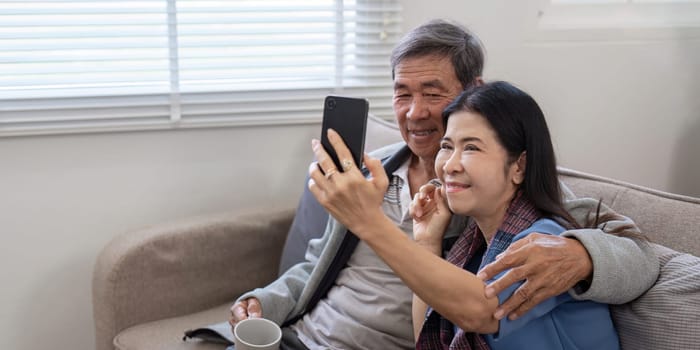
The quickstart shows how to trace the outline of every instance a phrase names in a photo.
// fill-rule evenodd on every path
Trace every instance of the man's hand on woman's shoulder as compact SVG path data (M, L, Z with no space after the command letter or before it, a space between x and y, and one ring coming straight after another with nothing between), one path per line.
M546 299L563 293L572 288L582 280L590 280L593 268L591 258L586 250L580 242L574 239L537 233L533 233L515 242L493 262L484 267L477 275L482 281L487 281L503 271L511 269L502 276L488 285L485 290L487 297L495 296L509 286L520 281L525 281L509 299L502 303L496 311L493 317L500 319L507 315L512 320L521 316Z

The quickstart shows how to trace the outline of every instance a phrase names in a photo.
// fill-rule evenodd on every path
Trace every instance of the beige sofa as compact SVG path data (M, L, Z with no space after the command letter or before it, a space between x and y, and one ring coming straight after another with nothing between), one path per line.
M226 320L229 306L241 293L266 284L277 276L279 259L294 212L294 207L280 212L246 215L228 213L187 219L128 232L116 238L103 249L96 262L93 279L93 301L96 343L96 350L114 349L224 349L224 345L182 339L184 330ZM601 177L561 168L561 179L579 196L600 198L617 211L632 217L646 235L656 242L680 251L700 255L700 199L671 194ZM401 139L393 124L370 118L367 140L367 150ZM638 340L621 335L622 345L629 345Z

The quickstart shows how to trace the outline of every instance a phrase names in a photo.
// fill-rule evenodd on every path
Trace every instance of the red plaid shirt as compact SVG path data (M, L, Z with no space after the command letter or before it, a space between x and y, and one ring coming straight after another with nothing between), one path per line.
M486 350L490 349L483 336L472 332L466 332L460 329L455 333L453 324L430 307L416 345L416 350ZM494 236L483 257L481 267L490 262L510 245L515 236L529 227L542 216L541 212L534 207L531 202L522 196L522 192L518 191L506 212L504 220ZM474 258L482 258L477 254L484 249L485 241L482 233L476 224L472 221L455 243L447 255L446 260L456 265L466 269L467 264Z

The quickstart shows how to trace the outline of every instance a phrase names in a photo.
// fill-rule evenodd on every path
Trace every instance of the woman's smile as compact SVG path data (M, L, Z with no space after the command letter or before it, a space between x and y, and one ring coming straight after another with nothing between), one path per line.
M463 191L470 188L472 186L462 183L449 181L445 183L445 189L446 193L455 193Z

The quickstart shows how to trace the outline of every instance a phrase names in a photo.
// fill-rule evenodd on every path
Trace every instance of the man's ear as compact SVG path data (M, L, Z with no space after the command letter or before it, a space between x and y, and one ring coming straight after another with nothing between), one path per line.
M475 86L480 86L484 84L483 78L481 76L477 76L474 80L475 84Z
M515 165L515 170L513 173L512 182L516 185L521 185L524 180L525 173L526 167L526 151L523 151L515 162L514 167Z

